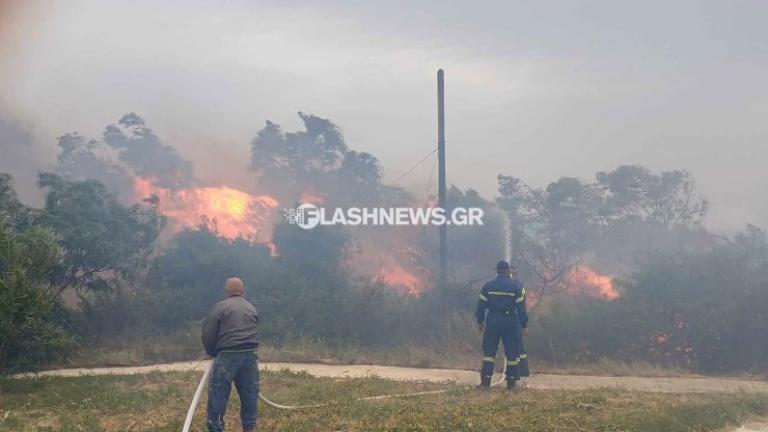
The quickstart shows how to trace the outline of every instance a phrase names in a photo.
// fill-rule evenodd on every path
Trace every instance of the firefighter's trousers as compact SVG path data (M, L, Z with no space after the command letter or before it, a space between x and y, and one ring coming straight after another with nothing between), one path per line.
M520 361L518 351L521 346L521 332L516 314L506 315L502 315L489 313L485 325L485 329L482 341L483 359L481 371L481 378L488 378L492 377L497 350L500 339L503 344L506 357L506 379L519 379L518 366Z

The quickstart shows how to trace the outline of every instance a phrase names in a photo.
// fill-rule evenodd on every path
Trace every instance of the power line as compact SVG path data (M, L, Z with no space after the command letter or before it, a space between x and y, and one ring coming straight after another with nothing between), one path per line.
M433 177L436 165L437 165L437 158L435 158L430 174L426 189L425 198L425 202L428 200L432 182Z
M409 174L424 162L438 150L436 146L431 152L430 152L422 159L392 182L390 185L393 186L397 184L400 180Z

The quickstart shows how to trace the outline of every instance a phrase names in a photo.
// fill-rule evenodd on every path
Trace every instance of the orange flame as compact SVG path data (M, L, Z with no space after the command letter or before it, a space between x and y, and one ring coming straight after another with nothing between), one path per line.
M379 257L380 261L380 266L377 277L380 280L385 284L410 294L414 295L418 295L426 289L426 283L419 277L413 273L405 269L402 265L397 262L395 258L389 255L383 255Z
M299 203L309 203L317 205L323 204L326 201L323 195L312 190L305 190L301 195L299 199Z
M243 237L260 241L268 241L272 228L270 222L273 210L279 204L275 199L267 195L255 196L243 191L225 186L219 187L204 187L174 190L155 186L151 180L137 177L134 183L134 189L137 197L142 198L155 194L159 199L159 207L162 213L173 221L179 229L199 226L204 216L215 222L217 233L221 236L231 239Z
M613 286L611 277L599 273L584 265L577 265L571 271L568 277L568 285L571 292L575 291L581 293L603 298L607 300L612 300L616 299L620 296Z

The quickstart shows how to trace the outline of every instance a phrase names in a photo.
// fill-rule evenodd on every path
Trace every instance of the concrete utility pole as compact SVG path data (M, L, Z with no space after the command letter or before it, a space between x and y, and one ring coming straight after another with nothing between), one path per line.
M440 68L437 73L438 107L438 182L439 186L438 197L438 208L447 209L446 190L445 142L445 123L444 100L444 72ZM439 225L439 280L440 284L444 284L447 280L447 268L448 264L447 247L447 224Z

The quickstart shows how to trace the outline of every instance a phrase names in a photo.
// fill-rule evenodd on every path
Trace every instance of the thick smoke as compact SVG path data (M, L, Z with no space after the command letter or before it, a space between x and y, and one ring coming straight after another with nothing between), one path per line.
M58 139L59 152L56 171L73 180L95 179L101 182L125 201L135 199L135 182L138 175L158 187L175 190L195 184L192 163L182 158L174 148L161 142L151 129L146 126L144 120L133 112L122 117L117 123L106 127L101 141L84 137L75 132L62 135Z
M59 153L57 162L56 171L70 180L80 181L90 179L96 180L104 184L111 191L118 194L124 200L132 199L133 178L127 169L114 161L108 148L102 142L86 138L74 132L63 135L58 138Z
M299 199L301 194L312 190L321 191L325 194L337 195L335 185L342 175L341 168L348 157L358 153L349 152L341 130L329 120L300 112L298 114L305 127L305 131L284 132L280 126L268 120L265 126L251 142L251 162L250 169L257 173L260 187L290 202ZM371 167L364 175L380 177L378 161L371 156Z
M193 182L193 174L192 163L182 158L173 147L163 144L150 128L146 126L144 120L134 113L128 113L119 120L117 125L110 125L106 127L103 137L105 143L118 151L119 160L129 166L140 176L149 178L157 185L165 188L176 189L191 186Z
M43 147L37 143L32 133L19 122L13 121L0 113L0 173L8 173L14 178L17 192L24 201L30 204L38 204L42 203L41 194L37 186L37 172L51 168L46 161L49 156Z

